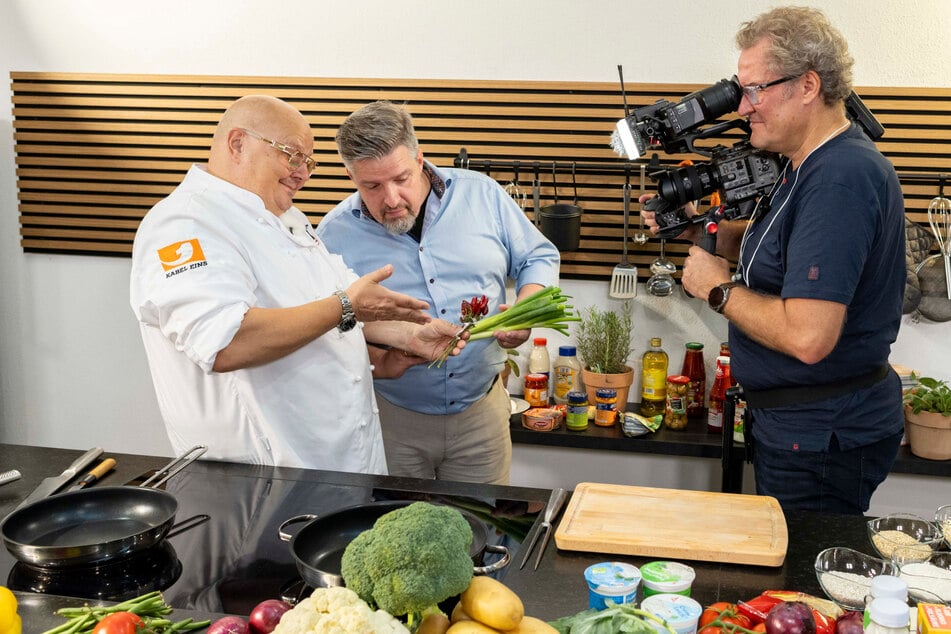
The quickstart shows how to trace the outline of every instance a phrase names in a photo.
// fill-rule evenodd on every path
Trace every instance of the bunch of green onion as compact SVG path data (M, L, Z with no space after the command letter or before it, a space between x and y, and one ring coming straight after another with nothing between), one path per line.
M477 321L468 329L470 341L491 338L494 332L522 330L536 328L551 328L569 337L568 327L570 322L577 322L581 319L572 312L573 307L566 302L571 298L563 294L559 287L549 286L515 303L506 310ZM459 341L455 336L446 349L430 366L440 367Z

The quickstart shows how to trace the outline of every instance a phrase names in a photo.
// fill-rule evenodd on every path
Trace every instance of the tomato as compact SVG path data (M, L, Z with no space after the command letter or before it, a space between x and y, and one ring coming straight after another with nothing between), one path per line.
M739 612L736 605L728 602L717 602L705 608L701 616L700 623L700 630L697 634L720 634L725 631L729 632L731 628L725 628L722 626L733 624L743 628L750 628L752 624L749 618L745 615Z
M751 628L754 632L760 632L765 633L766 631L766 626L765 621L758 623Z
M137 615L130 612L117 612L111 614L100 620L94 629L92 634L137 634L143 626L143 620Z

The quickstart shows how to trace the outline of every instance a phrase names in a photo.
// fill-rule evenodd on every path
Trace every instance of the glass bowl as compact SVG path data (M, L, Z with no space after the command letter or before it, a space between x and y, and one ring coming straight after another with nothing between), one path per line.
M897 564L927 561L943 539L941 531L935 523L913 514L896 513L869 520L867 526L869 539L880 556Z
M866 596L869 591L873 577L884 574L895 575L898 571L897 566L890 561L880 559L846 547L833 547L824 550L818 554L814 565L818 581L827 596L845 610L864 610Z
M907 583L910 598L917 602L932 603L942 603L946 605L951 605L951 552L944 551L935 553L925 562L909 562L902 564L899 568L899 577Z
M943 535L945 544L951 549L951 504L939 507L936 511L934 518L935 523L937 524Z

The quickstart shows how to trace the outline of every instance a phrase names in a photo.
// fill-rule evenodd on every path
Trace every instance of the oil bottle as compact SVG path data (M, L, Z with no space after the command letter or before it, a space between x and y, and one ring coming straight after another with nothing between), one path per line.
M645 352L642 358L642 388L640 404L640 413L645 416L652 416L664 413L666 408L666 386L668 367L668 356L662 347L662 340L659 336L650 340L650 349Z

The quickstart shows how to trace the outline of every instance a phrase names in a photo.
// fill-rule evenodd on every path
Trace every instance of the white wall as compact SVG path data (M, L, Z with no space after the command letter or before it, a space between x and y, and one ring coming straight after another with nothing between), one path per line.
M615 81L617 64L623 63L626 81L711 83L734 73L736 56L731 37L738 24L768 6L754 0L696 0L675 11L648 1L508 0L432 3L419 1L301 2L280 6L258 0L170 0L152 5L116 0L7 0L0 4L0 71L41 71L371 77ZM83 448L97 444L112 450L169 453L135 323L127 304L128 258L24 254L19 245L9 82L3 81L0 92L0 441ZM856 85L943 86L949 85L951 14L944 0L889 1L815 0L848 36L856 61ZM673 300L646 302L641 298L634 304L639 355L650 335L664 336L674 364L679 362L682 343L693 338L714 343L725 337L725 324L695 301ZM951 377L951 343L947 325L904 323L892 359L937 376ZM580 305L607 302L607 282L566 283Z

